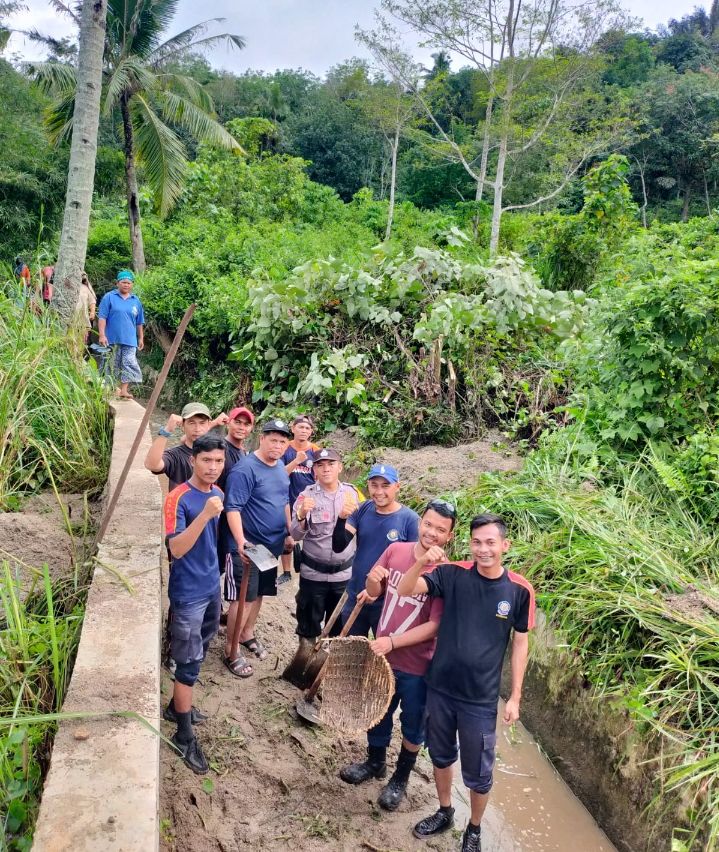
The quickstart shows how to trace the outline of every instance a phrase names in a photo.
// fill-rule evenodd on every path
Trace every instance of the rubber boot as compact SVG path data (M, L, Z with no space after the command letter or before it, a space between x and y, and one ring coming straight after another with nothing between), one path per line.
M416 762L417 752L410 751L402 746L395 771L379 795L378 803L381 808L388 811L395 811L406 794L406 790L411 771Z
M366 761L359 763L354 763L342 768L339 773L342 780L350 784L359 784L364 782L373 778L383 778L386 774L386 747L368 746L368 756Z

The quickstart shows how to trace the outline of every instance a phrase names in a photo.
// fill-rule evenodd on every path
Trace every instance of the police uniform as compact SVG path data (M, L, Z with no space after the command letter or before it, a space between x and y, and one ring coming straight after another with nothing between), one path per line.
M295 541L303 541L301 556L299 590L297 594L297 633L300 637L313 638L319 635L323 622L327 620L339 601L351 576L356 544L354 538L341 553L335 553L332 549L332 535L340 511L347 493L351 493L356 503L362 499L359 493L351 484L341 482L335 493L325 492L318 482L305 488L293 507L291 534ZM303 498L312 498L316 505L301 522L297 516L297 509L301 507ZM340 456L334 449L324 449L316 453L315 463L325 458L340 461ZM337 635L341 627L339 620L329 635Z

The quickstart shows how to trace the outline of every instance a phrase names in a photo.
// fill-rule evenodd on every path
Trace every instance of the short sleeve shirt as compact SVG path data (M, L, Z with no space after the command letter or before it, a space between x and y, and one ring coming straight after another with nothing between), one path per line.
M192 476L193 469L191 463L192 450L188 445L181 443L174 447L165 450L162 457L164 469L155 475L165 474L168 478L170 491L186 481Z
M426 594L411 596L400 596L397 591L397 586L404 575L416 561L415 552L416 542L401 542L390 545L378 559L378 563L389 571L383 606L378 625L377 636L398 636L429 621L439 624L442 616L443 602L440 598L433 598ZM436 642L434 638L408 647L399 648L388 653L386 657L392 668L410 674L424 676L434 653ZM423 574L431 571L434 566L428 565Z
M356 488L349 483L340 483L335 493L326 492L317 482L302 491L301 497L311 497L316 504L302 525L297 519L297 508L300 504L298 499L293 508L293 521L291 531L294 538L303 540L303 552L316 561L327 564L338 564L350 559L355 554L356 542L354 538L342 552L336 553L332 551L332 536L339 512L342 507L345 494L349 491L358 503L360 496ZM304 564L300 565L300 575L309 580L328 580L328 575ZM345 570L331 574L331 582L348 581L353 570L350 564Z
M316 454L321 448L315 444L311 444L307 452L307 459L303 462L299 464L288 474L290 482L289 495L289 502L292 507L296 501L299 494L303 492L305 488L314 484L315 480L313 472L313 465L316 458ZM284 454L282 460L285 465L290 464L297 457L297 451L294 446L290 444Z
M406 541L416 542L418 538L419 516L408 507L402 506L395 512L388 514L377 513L373 500L366 500L350 516L346 522L356 530L357 547L351 579L348 588L349 598L342 615L345 620L354 606L357 594L365 588L366 579L369 572L386 548L392 543ZM382 606L381 598L374 606L378 609Z
M99 305L98 317L106 321L105 333L110 345L120 344L137 347L137 325L144 325L144 312L142 304L137 296L130 294L127 298L123 298L117 289L104 295Z
M240 461L247 456L247 451L243 448L237 447L225 438L225 464L221 475L217 483L220 488L224 489L226 485L226 481L232 468Z
M287 531L286 508L288 503L289 479L283 463L279 460L273 465L265 464L255 453L251 453L231 470L227 478L225 506L226 511L239 511L242 521L244 537L248 543L265 545L276 557L282 552ZM236 548L233 537L230 545L233 552Z
M219 592L219 576L217 550L218 518L214 518L206 524L192 548L183 556L172 560L168 586L168 596L172 602L185 603L198 601L215 597ZM165 533L168 540L187 529L202 511L208 499L212 496L223 496L222 491L214 485L209 492L200 491L186 481L168 493L164 506Z
M535 608L533 587L524 577L505 569L500 577L492 579L481 576L474 563L440 564L433 572L424 575L429 595L444 599L444 612L438 633L436 650L427 674L427 684L436 691L460 700L479 705L495 711L498 699L502 666L512 630L525 633L534 626Z

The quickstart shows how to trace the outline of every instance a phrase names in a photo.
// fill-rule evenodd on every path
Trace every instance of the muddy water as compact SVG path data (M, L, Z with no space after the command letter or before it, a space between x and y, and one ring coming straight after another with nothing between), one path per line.
M540 750L536 741L521 724L516 725L513 737L502 722L503 702L500 702L497 731L497 759L494 785L487 811L482 824L482 852L589 852L616 852L616 849ZM469 818L468 792L463 786L460 778L456 777L454 795L457 826L464 826Z

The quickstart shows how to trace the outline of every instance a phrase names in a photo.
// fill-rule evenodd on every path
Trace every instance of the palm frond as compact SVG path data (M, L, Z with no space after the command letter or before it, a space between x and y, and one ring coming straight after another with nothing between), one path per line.
M72 133L75 103L75 90L56 99L52 105L45 110L44 119L45 127L51 142L57 146L70 141Z
M242 49L246 46L245 38L237 34L226 33L200 38L196 37L207 31L209 24L222 21L225 19L219 18L203 22L188 29L160 45L148 58L156 68L191 51L203 50L220 43L225 42L231 47Z
M157 87L157 78L141 59L136 56L127 56L122 58L113 72L107 85L103 110L105 115L109 115L117 104L123 92L133 93L140 91L148 92Z
M217 121L186 98L171 91L165 90L157 99L164 118L168 121L184 128L196 139L220 147L242 152L242 148L234 137Z
M108 0L107 29L109 43L115 47L120 56L135 55L146 59L157 47L163 32L169 27L176 13L179 0Z
M197 81L188 76L180 74L161 73L156 75L158 83L158 87L164 90L174 91L175 93L185 97L199 108L208 113L214 116L214 105L211 97L205 87Z
M63 97L72 92L73 98L76 85L76 75L75 68L68 64L51 61L34 63L27 68L36 86L46 95Z
M49 0L49 4L57 11L70 17L79 28L80 22L81 3L76 3L74 10L69 3L63 2L60 0Z
M133 97L131 103L131 110L138 155L143 164L146 178L152 189L156 208L161 216L166 216L180 196L187 164L186 151L180 139L162 120L143 96L138 94Z

